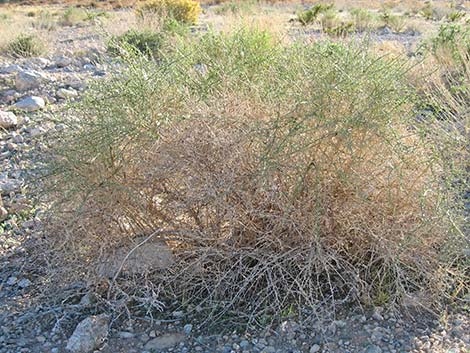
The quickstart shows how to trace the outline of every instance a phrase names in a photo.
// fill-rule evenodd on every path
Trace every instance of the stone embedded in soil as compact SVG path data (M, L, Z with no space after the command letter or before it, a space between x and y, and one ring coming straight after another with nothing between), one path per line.
M144 347L145 350L160 350L167 349L171 348L185 340L185 335L178 333L173 333L171 334L165 334L161 336L155 338L146 343Z
M6 129L14 127L18 124L18 120L16 116L13 112L10 112L0 111L0 128L2 128Z
M24 71L19 71L16 76L15 83L15 88L19 91L25 91L33 89L38 88L41 84L46 78L44 74L33 70L26 70Z
M24 98L13 105L16 108L27 112L31 112L39 110L44 108L45 106L45 102L43 98L35 96L29 96L25 98Z
M107 315L101 314L102 315L88 317L79 323L67 343L66 349L74 353L88 353L98 348L102 345L108 334L108 326L109 318Z

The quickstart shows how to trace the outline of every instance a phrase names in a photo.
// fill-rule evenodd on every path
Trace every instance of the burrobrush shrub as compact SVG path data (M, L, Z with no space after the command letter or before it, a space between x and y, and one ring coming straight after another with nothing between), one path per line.
M138 17L143 18L150 16L168 17L183 23L191 24L195 24L201 11L199 2L194 0L151 0L139 5L136 11Z
M140 31L136 30L130 30L121 35L112 37L109 41L107 47L108 52L114 55L126 54L129 50L133 50L141 54L154 58L158 56L158 52L161 48L163 39L162 34L147 30Z
M8 44L5 49L6 54L16 58L25 57L39 56L44 52L45 48L43 42L37 37L33 35L20 35Z
M303 25L307 25L315 22L321 14L333 9L333 4L329 4L319 3L311 7L310 9L300 12L297 17L298 21Z
M434 136L423 130L430 125L416 124L413 114L414 96L406 81L406 69L396 61L376 57L361 46L326 43L281 45L265 32L241 30L229 35L212 33L180 43L157 63L142 56L129 56L126 68L89 89L79 104L72 106L65 121L68 127L51 149L49 169L57 172L48 179L49 196L60 197L56 205L57 227L48 232L48 242L61 245L51 263L61 264L60 277L102 281L95 268L114 249L144 237L145 241L165 243L174 258L169 269L155 269L132 278L116 269L106 293L108 301L155 310L178 301L187 311L196 306L207 311L207 323L216 323L228 312L251 322L268 317L275 318L288 309L312 308L320 302L339 303L380 303L395 307L408 296L425 293L431 304L444 297L462 277L461 268L454 266L455 255L461 257L463 239L459 233L453 192L446 184L446 168L432 143Z

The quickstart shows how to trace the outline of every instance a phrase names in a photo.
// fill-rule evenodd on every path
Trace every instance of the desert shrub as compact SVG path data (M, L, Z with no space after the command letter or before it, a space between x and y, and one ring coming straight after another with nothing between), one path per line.
M398 33L403 31L405 29L406 25L406 19L404 16L398 15L393 14L387 11L384 11L380 16L381 19L384 25L392 29L393 31Z
M453 11L447 15L447 19L451 22L457 22L465 17L465 12L459 11Z
M49 153L48 170L56 172L47 179L48 196L61 198L55 205L57 226L46 233L49 243L61 247L50 260L62 283L78 278L101 284L96 269L106 255L139 239L166 244L172 255L172 265L164 269L154 269L133 277L115 270L107 292L107 301L152 310L174 305L175 300L187 310L197 307L207 311L206 323L217 323L225 313L250 321L276 317L287 309L313 307L320 302L353 302L398 304L407 297L425 293L431 304L455 287L461 269L452 267L456 256L462 257L462 240L458 234L452 191L446 187L447 173L431 140L413 118L414 95L405 79L407 70L395 61L376 57L360 46L322 42L282 46L266 32L243 30L230 34L211 33L176 44L178 48L155 62L143 56L128 56L128 66L86 91L82 100L71 107L65 119L66 128Z
M41 40L37 37L33 35L20 35L15 39L8 44L5 49L6 54L16 58L38 56L44 52L44 46Z
M190 24L195 24L201 11L199 2L192 0L153 0L140 4L136 10L138 17L143 18L149 16L167 17L174 19L179 22Z
M354 26L357 30L362 31L366 30L371 29L373 22L374 18L371 12L366 9L358 8L353 8L350 12Z
M116 55L127 54L129 50L154 58L158 56L158 51L160 50L163 38L161 34L159 33L148 30L138 31L140 30L130 30L121 35L112 37L108 42L107 49L109 53Z
M48 11L44 10L43 10L41 11L40 11L35 22L33 22L33 27L38 29L51 31L55 29L57 25L57 22L52 13Z
M300 12L297 16L298 21L303 25L306 25L314 23L318 18L320 14L330 11L333 9L334 5L332 4L317 3L309 9L304 11Z
M72 26L84 21L87 17L87 14L85 10L75 7L71 6L66 9L63 13L61 18L60 23L65 26Z
M431 39L430 47L433 54L439 61L447 66L461 66L464 59L461 55L470 49L470 27L467 25L463 25L456 23L452 23L448 24L444 24L440 26L438 33L435 37Z
M224 2L217 6L215 12L220 15L229 13L234 14L247 14L253 12L253 8L256 2L254 1L245 1L241 2L235 1L227 1L229 2Z

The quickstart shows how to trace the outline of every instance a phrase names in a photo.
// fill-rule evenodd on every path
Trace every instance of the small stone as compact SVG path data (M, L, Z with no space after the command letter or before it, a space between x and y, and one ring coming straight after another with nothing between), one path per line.
M240 343L240 347L243 349L247 349L249 347L250 343L246 340L242 340Z
M33 283L28 279L24 278L19 281L18 281L17 285L21 288L23 288L23 289L28 287Z
M320 346L318 344L314 344L313 347L312 345L309 351L311 353L315 353L320 351Z
M118 333L118 336L121 338L125 339L129 339L135 337L134 333L125 331L122 331Z
M10 277L9 277L6 283L8 286L12 286L16 284L17 282L17 277L12 276Z
M155 350L159 350L168 349L173 347L182 342L184 342L185 338L184 334L174 333L172 334L165 334L161 336L155 338L146 343L144 347L145 350L151 350L149 351Z
M370 345L366 348L365 353L382 353L382 349L379 347L375 345Z
M76 353L88 353L100 347L108 334L108 323L109 319L107 315L101 314L102 315L88 317L80 322L75 329L72 335L68 340L66 349Z
M186 324L183 329L185 334L188 335L190 335L191 332L193 327L192 324Z
M2 128L6 129L14 127L18 124L18 120L15 114L11 112L0 111L0 128Z
M57 97L64 99L71 98L79 96L78 95L77 91L73 89L69 89L61 88L57 91Z
M68 66L72 64L72 59L66 56L62 55L61 56L55 57L54 60L57 67L62 68Z
M24 91L40 87L41 82L45 80L45 76L37 71L31 70L27 70L25 71L20 71L16 76L15 84L15 88L19 91Z
M46 342L46 338L43 336L40 336L36 337L36 340L40 343L44 343Z
M36 111L44 108L45 106L45 102L43 98L34 96L29 96L14 104L13 107L14 107L21 110L29 112Z

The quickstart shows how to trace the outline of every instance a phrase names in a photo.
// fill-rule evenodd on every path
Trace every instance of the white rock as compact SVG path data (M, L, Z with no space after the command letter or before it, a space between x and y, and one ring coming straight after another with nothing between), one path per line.
M7 285L12 286L16 284L17 282L17 277L11 276L13 277L9 277L7 281Z
M0 222L6 219L8 215L8 211L2 206L0 206Z
M18 124L18 120L15 114L11 112L8 112L0 111L0 128L4 128L7 129L13 127L14 127Z
M78 96L77 90L71 89L60 88L57 92L57 97L65 99L70 98Z
M318 344L314 344L313 347L312 345L309 351L311 353L315 353L320 351L320 346Z
M30 280L25 278L24 278L19 281L18 281L17 285L21 288L26 288L30 286L32 284Z
M19 72L23 70L19 65L14 64L5 67L1 69L0 68L0 73L5 74L9 74Z
M17 90L22 91L38 88L42 82L46 80L46 76L38 71L30 70L26 70L24 71L19 71L17 75L16 74L15 86Z
M108 325L109 319L107 315L102 314L97 316L90 316L79 323L67 343L66 349L75 353L89 353L100 347L108 334Z
M42 109L45 107L45 101L41 97L33 96L29 96L14 104L14 107L21 110L25 111L30 112Z
M178 333L174 333L172 334L165 334L151 340L145 344L144 349L146 350L153 351L151 350L159 351L171 348L184 341L186 337L182 334Z

